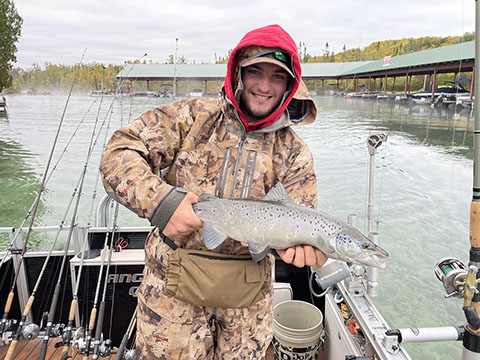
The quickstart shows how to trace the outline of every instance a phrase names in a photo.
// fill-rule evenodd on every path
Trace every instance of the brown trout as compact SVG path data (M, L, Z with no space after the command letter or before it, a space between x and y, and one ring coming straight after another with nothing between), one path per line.
M204 222L203 235L204 243L208 249L213 249L222 244L227 237L234 239L248 245L251 254L254 261L259 261L267 254L270 249L282 249L301 244L307 244L319 249L328 257L359 265L375 267L383 270L387 264L378 260L388 257L388 253L371 241L356 229L347 223L327 214L318 211L295 203L291 201L286 190L281 183L277 183L263 199L231 199L219 198L209 194L200 194L199 202L193 205L194 212Z

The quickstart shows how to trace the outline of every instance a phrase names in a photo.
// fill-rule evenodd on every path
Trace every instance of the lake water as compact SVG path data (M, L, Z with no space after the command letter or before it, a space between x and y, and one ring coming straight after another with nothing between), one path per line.
M443 288L434 275L434 266L440 259L451 256L467 262L469 246L469 211L472 184L473 122L467 111L456 115L451 111L408 106L384 102L329 97L315 99L318 109L318 119L314 124L297 128L297 132L308 142L315 159L315 167L318 177L319 209L343 219L350 213L357 213L359 230L366 232L369 157L366 145L367 135L378 132L388 133L388 141L379 148L375 162L374 218L378 221L381 245L389 252L388 268L380 273L380 295L373 300L392 328L463 325L462 300L443 298ZM0 119L0 227L19 226L32 203L39 187L66 100L66 95L51 96L7 96L9 119ZM70 101L52 164L62 155L61 161L49 180L39 208L35 225L58 225L63 217L87 158L87 150L97 118L99 123L110 121L107 137L117 128L151 108L159 105L166 99L154 98L129 98L115 104L112 116L105 116L113 98L105 98L98 114L100 98L73 96ZM79 209L79 224L84 225L91 220L90 212L97 175L98 163L105 136L102 132L98 137L98 146L92 155ZM406 344L408 351L415 360L460 359L461 343ZM121 214L123 225L149 225L125 209ZM51 238L35 236L30 248L44 249L50 246ZM7 248L8 238L4 234L0 239L0 249ZM105 193L99 183L97 200ZM74 133L67 150L63 151ZM84 125L75 130L81 121ZM66 222L70 224L70 213Z

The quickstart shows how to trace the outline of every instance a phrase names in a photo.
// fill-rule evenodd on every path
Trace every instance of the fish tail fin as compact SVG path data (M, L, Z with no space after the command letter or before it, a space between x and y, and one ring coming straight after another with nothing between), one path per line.
M206 247L210 250L217 248L219 246L226 240L227 236L217 231L213 226L208 223L204 223L203 232L203 240Z

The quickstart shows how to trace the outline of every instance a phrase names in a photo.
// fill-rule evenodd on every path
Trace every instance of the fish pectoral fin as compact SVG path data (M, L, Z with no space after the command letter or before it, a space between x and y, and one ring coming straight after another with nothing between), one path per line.
M219 246L226 240L227 236L223 234L216 230L213 226L208 223L204 223L203 232L203 240L205 245L207 249L211 250L216 248Z
M266 245L260 244L250 240L249 242L248 240L248 247L251 255L254 262L258 262L262 260L268 253L271 249Z

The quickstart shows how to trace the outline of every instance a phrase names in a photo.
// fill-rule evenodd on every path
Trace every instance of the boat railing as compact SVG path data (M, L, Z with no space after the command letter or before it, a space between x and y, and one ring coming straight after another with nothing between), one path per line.
M23 310L27 304L30 292L26 263L21 260L24 237L28 231L28 227L21 228L9 227L0 227L0 234L8 234L10 247L4 251L0 252L0 259L5 259L4 263L13 260L13 269L18 269L19 273L16 286L20 306ZM112 231L111 227L89 227L75 226L72 232L72 245L68 251L67 256L73 257L84 249L87 251L91 249L88 241L90 238L89 234L99 233L104 234ZM62 233L70 231L70 226L38 226L31 229L31 233L51 233L61 231ZM153 228L146 226L135 227L118 227L115 233L147 233ZM23 256L26 259L47 257L50 251L45 249L39 249L31 250L27 248ZM64 249L51 251L51 257L59 257L64 255ZM28 317L29 322L33 320L32 313Z

